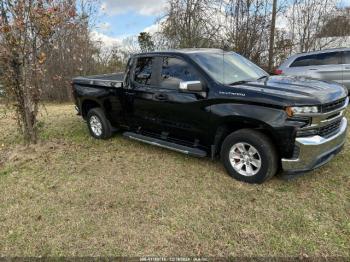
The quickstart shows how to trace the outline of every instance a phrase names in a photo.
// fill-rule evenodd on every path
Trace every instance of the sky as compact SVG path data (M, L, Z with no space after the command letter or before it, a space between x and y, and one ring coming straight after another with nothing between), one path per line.
M157 22L164 14L166 6L166 0L102 0L101 2L98 19L97 26L93 33L93 38L98 38L107 45L111 45L114 43L120 43L125 37L137 35L143 31L153 32L157 26L156 25Z
M92 36L94 39L102 41L107 46L111 46L114 44L121 44L123 39L129 36L134 36L143 31L152 32L156 31L157 27L157 21L164 16L167 0L101 0L99 11L98 21L96 29L93 31ZM339 0L339 5L344 6L350 6L350 0Z

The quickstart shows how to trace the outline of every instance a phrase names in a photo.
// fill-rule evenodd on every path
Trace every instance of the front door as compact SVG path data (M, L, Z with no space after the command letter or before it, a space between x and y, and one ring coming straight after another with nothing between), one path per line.
M134 67L129 87L126 88L127 114L126 118L130 127L144 133L158 136L164 139L174 139L196 144L204 141L208 135L206 123L208 123L208 113L204 105L206 101L205 94L184 92L179 89L180 82L187 81L201 81L205 86L205 80L201 78L194 68L188 62L178 57L160 56L152 57L138 57Z
M157 87L154 91L154 103L157 113L157 121L160 125L162 129L163 135L192 143L201 143L207 138L208 128L205 124L208 123L208 113L205 108L206 98L206 92L202 93L193 93L181 91L179 88L180 82L193 81L201 81L202 85L205 86L205 81L189 62L180 57L166 56L158 56L159 70L159 75Z

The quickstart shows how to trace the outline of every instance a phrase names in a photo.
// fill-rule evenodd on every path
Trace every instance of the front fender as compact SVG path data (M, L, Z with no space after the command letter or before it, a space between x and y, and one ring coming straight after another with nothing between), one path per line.
M226 103L224 104L219 104L211 106L211 111L213 126L218 130L224 127L231 132L239 129L246 128L260 129L272 139L281 156L286 157L290 157L293 153L296 130L295 126L288 124L286 112L281 108L268 107L264 106L248 104L240 104Z

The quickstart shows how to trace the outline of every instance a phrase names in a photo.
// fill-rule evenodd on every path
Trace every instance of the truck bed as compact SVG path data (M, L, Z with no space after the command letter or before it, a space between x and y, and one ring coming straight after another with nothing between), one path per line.
M98 75L86 76L82 77L82 76L74 78L73 80L73 84L90 85L98 86L111 87L122 87L123 85L124 77L125 73L116 73L112 74L108 74Z

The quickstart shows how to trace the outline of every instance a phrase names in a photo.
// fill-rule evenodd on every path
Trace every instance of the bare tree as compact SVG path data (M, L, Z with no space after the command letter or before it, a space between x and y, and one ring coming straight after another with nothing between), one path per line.
M137 36L130 36L123 39L122 44L125 53L126 52L128 54L132 54L139 53L141 50L139 45Z
M269 0L230 0L225 8L227 20L226 25L227 36L227 41L232 49L249 58L259 64L264 64L263 58L266 54L268 49L268 39L269 31L270 19Z
M74 20L69 23L60 24L52 41L52 45L45 47L45 51L48 55L47 60L44 66L45 70L44 79L42 85L42 99L46 100L65 101L72 100L70 83L73 76L91 74L98 73L100 68L96 65L95 59L101 51L99 45L91 40L90 33L91 24L90 19L94 16L96 5L91 0L85 1L79 0L80 5L79 10Z
M217 46L216 37L221 27L221 24L212 23L212 18L217 15L216 1L206 0L170 0L168 11L165 17L165 20L162 24L162 34L167 39L167 43L170 48L208 47Z
M8 95L16 110L19 127L23 134L26 142L31 143L37 143L37 121L38 105L40 100L42 81L44 74L44 65L48 54L44 52L45 48L50 45L59 25L72 21L76 14L74 1L34 0L2 0L0 4L0 13L1 17L0 26L0 63L3 70L2 81Z
M335 12L337 0L293 0L289 10L286 15L290 25L292 25L290 29L293 36L293 41L299 52L305 52L321 48L317 44L317 39L320 35L320 31L327 22L327 19L325 19L329 13Z

